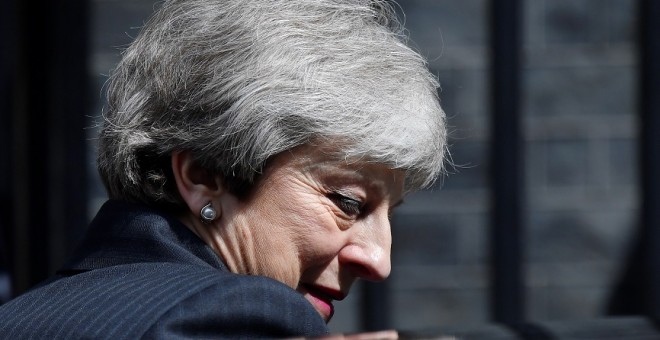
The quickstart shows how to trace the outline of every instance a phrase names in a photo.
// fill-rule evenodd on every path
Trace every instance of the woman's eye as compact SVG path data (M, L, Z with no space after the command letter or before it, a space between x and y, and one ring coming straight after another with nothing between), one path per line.
M339 194L333 194L331 198L340 210L341 210L345 213L350 216L355 217L359 216L362 212L362 203L355 199Z

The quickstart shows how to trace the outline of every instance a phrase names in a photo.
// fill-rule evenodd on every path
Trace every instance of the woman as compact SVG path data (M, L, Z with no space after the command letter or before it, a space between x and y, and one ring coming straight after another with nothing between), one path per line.
M344 299L355 279L382 280L389 276L391 235L388 217L407 192L428 186L441 172L445 145L444 115L437 101L437 85L421 57L407 47L389 3L375 0L230 0L165 1L128 49L111 77L99 148L98 168L110 197L90 226L89 234L70 262L54 278L0 308L0 328L4 337L21 338L29 336L56 338L103 337L244 337L315 336L327 334L326 322L333 316L333 301Z

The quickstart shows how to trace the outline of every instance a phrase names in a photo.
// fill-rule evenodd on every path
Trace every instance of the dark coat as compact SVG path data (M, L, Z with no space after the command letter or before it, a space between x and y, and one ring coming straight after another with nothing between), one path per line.
M202 241L178 220L144 207L117 201L109 201L102 208L91 224L87 237L70 262L55 277L0 307L0 338L104 338L253 337L321 336L327 334L327 327L318 313L299 293L284 284L265 277L231 274L219 257Z

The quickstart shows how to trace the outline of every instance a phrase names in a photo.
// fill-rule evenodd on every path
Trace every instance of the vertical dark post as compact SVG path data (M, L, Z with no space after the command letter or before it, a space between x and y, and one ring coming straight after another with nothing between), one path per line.
M648 315L655 318L660 318L660 170L660 19L660 2L656 0L640 0L640 51L640 115L641 187L641 226L644 230L643 234L648 235L645 239L645 252L644 257L646 278L645 282L646 286L644 290L647 294L645 300L647 305L645 309Z
M50 218L58 223L51 223L50 269L57 269L61 266L84 233L88 220L88 174L87 142L85 130L88 126L87 117L92 114L90 110L91 96L98 93L89 93L91 88L88 63L89 57L88 45L89 21L89 0L61 0L54 11L55 24L57 28L56 45L51 47L54 54L52 61L53 68L50 83L52 113L51 137L49 141L51 152L49 163L51 170Z
M366 331L374 331L387 329L391 328L389 317L389 313L390 309L389 300L390 295L389 290L388 281L384 281L379 283L369 282L363 282L362 299L362 328Z
M84 227L86 216L86 170L84 129L85 116L89 114L87 102L89 85L87 81L87 0L47 1L35 6L27 2L16 2L17 21L16 68L13 82L14 96L11 111L12 145L11 170L12 186L11 191L14 219L11 229L10 258L15 293L20 293L52 274L57 267L61 265L75 238Z
M0 163L0 217L0 265L0 304L9 298L9 293L7 285L2 285L8 281L10 264L9 258L10 252L8 247L11 236L11 227L13 223L13 201L11 195L11 146L12 134L10 113L13 106L13 83L16 58L15 41L13 33L16 29L16 0L7 0L0 3L0 145L4 146L3 159Z
M519 0L493 0L491 4L490 40L492 57L491 66L491 93L492 97L491 136L491 171L492 209L490 234L491 246L491 314L494 321L510 324L524 320L524 291L522 267L522 249L521 242L523 237L522 222L523 208L522 204L523 176L522 140L519 103L520 93L520 34L521 8Z

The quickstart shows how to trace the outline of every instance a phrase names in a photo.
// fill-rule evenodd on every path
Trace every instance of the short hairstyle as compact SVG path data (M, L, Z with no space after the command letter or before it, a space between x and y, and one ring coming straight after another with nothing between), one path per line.
M378 0L172 0L164 2L125 51L108 84L108 102L99 141L98 168L110 197L155 205L162 204L181 207L183 203L173 182L170 160L172 151L187 150L207 170L223 176L235 188L253 184L271 157L300 145L311 144L336 145L338 156L350 161L378 162L406 172L406 189L413 190L429 186L442 171L446 142L445 116L437 99L438 84L421 56L406 46L406 37L390 2Z

